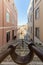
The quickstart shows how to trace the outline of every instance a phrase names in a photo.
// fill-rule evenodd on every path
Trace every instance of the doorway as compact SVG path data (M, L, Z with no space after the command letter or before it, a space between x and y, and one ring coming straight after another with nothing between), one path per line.
M14 39L14 30L12 30L12 39Z

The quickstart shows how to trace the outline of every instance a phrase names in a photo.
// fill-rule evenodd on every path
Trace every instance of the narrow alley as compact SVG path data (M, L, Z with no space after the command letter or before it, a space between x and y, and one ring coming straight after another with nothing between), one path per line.
M0 64L3 65L43 65L43 0L18 0L20 1L16 0L0 0Z

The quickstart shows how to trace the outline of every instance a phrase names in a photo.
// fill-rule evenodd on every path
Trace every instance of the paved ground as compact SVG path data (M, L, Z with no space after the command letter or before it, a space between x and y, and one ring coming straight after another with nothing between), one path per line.
M28 54L29 52L27 51L29 51L27 46L24 42L24 47L20 46L23 44L19 44L19 45L16 50L16 51L18 54L23 56L24 55ZM14 63L10 55L9 56L5 58L3 62L0 64L5 65L19 65L15 63ZM34 56L34 57L31 63L27 64L28 65L43 65L43 64L39 58L35 55ZM13 40L12 42L11 40L11 45L13 43L14 44L17 42ZM5 49L3 46L3 50ZM2 49L0 50L1 52L2 50ZM9 45L9 44L8 43L8 45Z

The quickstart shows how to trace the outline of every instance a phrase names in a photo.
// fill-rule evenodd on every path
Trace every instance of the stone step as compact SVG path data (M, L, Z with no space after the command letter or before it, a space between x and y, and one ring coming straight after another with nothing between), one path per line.
M35 55L33 59L33 61L37 61L40 62L41 60Z
M7 57L6 58L1 64L4 65L19 65L15 63L14 63L10 55ZM31 63L27 64L28 65L43 65L43 64L37 56L35 55Z
M13 61L10 55L4 59L4 62L12 62ZM36 56L35 55L32 61L37 62L41 62L39 58ZM23 54L23 53L22 52L22 54Z
M13 62L3 62L0 64L5 65L19 65ZM30 62L30 63L26 65L43 65L43 63L41 62Z

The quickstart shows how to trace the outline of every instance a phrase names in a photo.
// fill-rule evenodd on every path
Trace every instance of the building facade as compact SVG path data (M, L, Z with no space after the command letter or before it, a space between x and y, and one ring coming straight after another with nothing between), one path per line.
M43 0L34 0L34 36L36 40L36 38L42 42L43 42ZM33 11L32 12L28 10L28 15L29 15L29 12L32 14L33 14ZM31 18L30 19L32 19L33 18L33 15L31 15ZM32 3L33 3L33 0L32 0ZM33 25L33 22L32 22L32 25ZM33 32L33 29L31 30ZM31 4L32 7L33 5ZM31 9L31 7L30 8ZM33 26L32 27L33 28ZM33 35L33 33L32 34ZM32 20L33 21L33 20ZM31 22L31 21L30 22Z
M35 15L34 19L35 21L34 25L35 27L35 36L43 42L43 0L37 0L39 1L35 1L34 4L35 4L34 9L35 7L35 13L34 11Z
M32 33L33 29L32 31L33 25L33 0L31 0L30 3L30 4L27 11L28 21L28 28L29 26L28 30L30 37L31 39L32 37L32 35L33 31Z
M15 35L16 37L17 33L17 10L14 3L14 0L0 0L0 46L5 44L12 40Z

